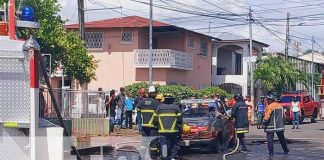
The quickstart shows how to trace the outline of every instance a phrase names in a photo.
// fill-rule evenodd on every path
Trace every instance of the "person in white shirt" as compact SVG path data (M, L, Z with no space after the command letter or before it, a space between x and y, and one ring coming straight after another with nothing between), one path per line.
M299 102L297 98L297 97L293 97L291 104L292 102L293 121L292 119L292 122L293 126L292 129L300 129L299 128L299 115L300 109ZM295 128L295 124L297 121L297 127Z

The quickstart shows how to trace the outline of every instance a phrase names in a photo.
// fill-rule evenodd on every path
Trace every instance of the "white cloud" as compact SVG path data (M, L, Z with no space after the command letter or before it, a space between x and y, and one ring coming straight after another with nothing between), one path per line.
M262 17L271 18L285 18L286 9L276 11L270 10L260 12L260 10L282 8L304 5L300 3L293 3L289 1L276 0L268 1L240 0L206 0L226 10L236 13L247 14L249 4L253 4L252 9L254 10L253 15L258 18ZM113 18L121 16L120 11L127 15L136 15L148 18L149 16L149 6L128 0L86 0L85 8L100 8L104 7L92 2L96 2L109 7L120 6L120 3L123 9L118 9L114 11L110 10L95 11L87 12L86 15L86 21L90 21ZM182 17L194 16L192 15L162 9L154 8L154 20L161 20L182 27L190 29L208 27L210 21L213 22L212 27L222 26L232 24L237 24L243 22L232 22L215 18L198 17L178 19ZM254 25L253 32L258 31L255 35L254 39L270 44L272 50L278 51L282 51L285 44L265 29ZM77 0L57 0L63 6L60 15L65 19L69 19L71 23L76 23L78 15L77 12ZM216 35L220 32L228 32L242 36L248 37L249 33L248 25L244 25L240 26L236 26L223 28L211 28L212 35ZM178 2L184 3L191 6L203 8L205 10L196 10L197 11L206 13L210 11L215 12L227 12L212 5L209 5L201 0L175 0ZM291 34L302 37L304 36L293 32L297 31L307 35L314 35L318 37L324 36L320 26L315 27L297 27L293 28ZM322 14L320 6L315 6L318 10L310 8L296 8L290 10L292 16L296 16L313 14L317 12ZM285 33L285 26L269 26L267 22L263 22L267 27ZM310 47L305 40L293 38L291 39L303 41L302 46L305 48ZM183 6L173 4L172 7L168 6L170 8L179 7L183 9L187 9ZM283 39L285 39L285 34L274 33ZM155 4L166 5L158 1L154 1ZM206 34L207 34L208 30L198 30ZM312 4L313 3L321 3L319 2L305 2L304 3ZM285 25L284 21L276 24ZM150 2L147 0L140 0L144 2ZM194 10L193 8L186 8L190 10ZM298 22L290 22L293 24ZM306 22L310 24L314 22ZM243 18L248 16L242 16Z

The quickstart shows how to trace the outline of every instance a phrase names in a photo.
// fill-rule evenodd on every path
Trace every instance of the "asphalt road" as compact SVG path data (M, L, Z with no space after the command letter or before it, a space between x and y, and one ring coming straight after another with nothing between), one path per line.
M235 153L226 157L227 160L285 160L320 160L324 159L324 141L320 142L316 141L293 141L288 144L290 151L289 155L284 155L279 142L276 142L274 146L275 150L275 153L273 157L268 156L267 144L263 141L255 140L247 140L248 153L246 154L238 152ZM214 154L209 150L196 149L192 149L186 153L182 153L181 158L184 160L203 160L212 159L221 160L223 154Z
M232 155L226 157L227 160L324 160L324 122L322 119L316 123L311 123L307 120L301 127L303 129L296 130L292 130L290 125L286 125L285 135L288 140L289 155L284 155L281 147L280 143L276 141L274 145L275 152L273 157L269 157L268 154L267 145L265 137L265 133L261 130L256 129L254 126L250 127L250 133L246 134L248 153L246 154L237 152ZM223 153L216 154L211 150L207 148L206 149L200 148L192 148L192 149L180 152L180 158L184 160L222 160ZM99 156L92 156L92 159L88 156L84 157L85 159L106 160L133 160L137 159L138 155L137 153L117 152L109 155Z
M246 154L236 152L236 153L227 157L227 160L324 160L324 121L320 120L316 123L310 123L310 120L305 120L305 123L301 125L301 129L296 130L292 130L290 125L286 125L285 135L288 140L288 147L290 151L289 155L284 155L281 146L279 142L275 142L274 146L275 152L273 157L268 157L268 152L265 134L262 129L257 129L253 126L250 127L250 133L246 134L247 139L247 143L248 153ZM181 157L185 160L199 160L212 159L221 160L223 154L215 154L211 151L207 149L202 149L196 148L183 153L182 153Z

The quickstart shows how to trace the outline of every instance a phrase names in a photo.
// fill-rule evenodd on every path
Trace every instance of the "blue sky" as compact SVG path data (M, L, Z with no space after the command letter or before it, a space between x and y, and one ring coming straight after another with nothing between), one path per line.
M253 11L253 17L257 20L253 26L253 39L270 44L269 51L284 51L284 45L286 26L286 14L290 11L291 22L290 32L291 36L290 51L297 50L295 44L301 44L298 49L302 52L311 47L311 37L313 36L318 44L315 45L315 49L321 51L324 46L324 31L324 11L320 8L324 8L324 0L233 0L153 0L154 4L177 11L172 11L158 8L154 8L154 19L206 34L209 34L216 37L223 32L230 33L239 36L247 38L249 34L247 25L245 20L247 16L249 6L251 6ZM85 7L89 9L93 8L114 7L122 7L122 9L96 11L86 12L86 21L90 21L120 17L129 15L136 15L149 18L149 8L147 5L138 3L131 0L85 0ZM77 9L77 0L58 0L62 7L60 14L64 19L68 19L70 23L76 23L78 18ZM212 17L200 16L182 13L178 11L185 11L190 13L207 15L219 13L222 14L234 14L234 16L224 16L231 19L226 21L223 16ZM137 0L144 2L149 2L149 0ZM212 29L209 30L209 24Z

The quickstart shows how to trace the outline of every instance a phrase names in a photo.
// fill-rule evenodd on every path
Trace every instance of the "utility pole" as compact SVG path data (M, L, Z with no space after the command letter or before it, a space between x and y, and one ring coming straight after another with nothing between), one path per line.
M152 0L150 0L150 19L149 34L149 86L153 85L152 84L152 67L153 61L152 63L153 59L152 40L153 24L153 4Z
M314 91L314 41L315 43L314 38L312 35L312 56L311 60L312 58L311 65L311 85L312 89L311 87L311 92L312 98L315 98Z
M79 27L80 37L83 41L84 40L85 34L85 27L84 12L84 0L78 0L78 15Z
M253 118L254 112L254 105L255 107L254 100L254 90L253 69L253 62L252 64L251 59L253 55L253 48L252 31L252 22L253 22L252 18L252 14L251 5L249 8L249 38L250 42L249 49L250 50L249 54L249 58L250 74L250 92L251 100L253 105L252 112L252 119L255 119Z
M285 57L288 58L289 46L289 18L290 14L288 11L287 13L286 28L286 33L285 48Z

